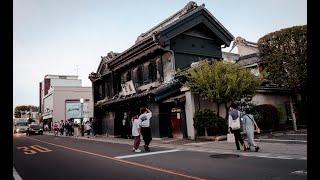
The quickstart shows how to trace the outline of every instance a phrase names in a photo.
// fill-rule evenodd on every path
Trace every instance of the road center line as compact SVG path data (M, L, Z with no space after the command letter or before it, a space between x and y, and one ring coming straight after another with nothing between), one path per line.
M138 154L128 155L114 157L114 158L121 159L136 157L147 156L157 154L167 153L172 152L177 152L182 150L175 149L173 150L167 150L163 151L151 152Z
M191 179L202 179L204 178L193 176L192 176L178 172L172 170L166 169L161 168L147 165L139 163L128 161L111 157L86 151L68 147L66 146L61 145L48 142L33 138L29 137L24 137L26 138L41 142L43 143L70 150L83 153L92 155L108 159L123 163L148 169L161 172L175 175Z

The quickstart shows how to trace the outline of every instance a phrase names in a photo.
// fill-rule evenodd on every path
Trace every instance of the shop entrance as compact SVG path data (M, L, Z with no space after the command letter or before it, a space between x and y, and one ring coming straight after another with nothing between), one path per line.
M159 109L160 110L159 114L160 124L159 122L160 127L160 131L161 137L175 138L180 139L187 138L186 122L185 118L184 103L166 102L160 104Z
M172 130L172 134L173 138L177 138L182 139L183 137L183 132L182 121L181 112L182 112L180 108L172 108L171 111L170 115L170 119Z

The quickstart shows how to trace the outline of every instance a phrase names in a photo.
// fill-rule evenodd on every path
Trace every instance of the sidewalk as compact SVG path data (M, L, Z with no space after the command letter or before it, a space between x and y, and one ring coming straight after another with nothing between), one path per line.
M261 142L257 142L261 149L257 152L252 151L248 152L241 151L237 151L234 143L228 143L225 141L214 141L196 142L192 140L182 139L172 139L167 138L159 140L152 140L150 147L160 147L174 149L212 153L227 154L235 154L243 156L252 157L276 158L279 159L290 159L307 160L307 144L297 144ZM82 137L66 136L58 136L60 137L73 138L86 140L103 142L133 145L133 139L114 138L100 135L96 137L90 136L89 138L86 136ZM48 133L44 133L48 135L53 135L52 133Z
M281 143L300 144L307 144L307 129L300 129L297 131L289 130L285 131L281 131L268 133L266 134L256 135L257 140L255 141L260 142L276 142Z

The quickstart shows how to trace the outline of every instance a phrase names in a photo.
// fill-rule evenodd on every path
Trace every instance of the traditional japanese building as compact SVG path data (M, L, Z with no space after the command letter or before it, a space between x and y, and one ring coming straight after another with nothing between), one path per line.
M152 136L155 138L167 137L194 138L193 115L195 111L193 94L186 88L182 88L182 84L180 78L176 76L177 71L189 68L191 64L204 59L212 60L217 59L222 59L221 47L229 46L234 37L203 5L199 6L193 2L189 2L186 6L160 23L138 37L134 45L121 53L108 52L107 56L101 57L101 61L97 71L90 74L89 78L92 82L94 98L94 115L99 123L99 133L117 136L131 134L130 123L131 117L139 112L139 108L143 106L149 107L153 113L151 121Z

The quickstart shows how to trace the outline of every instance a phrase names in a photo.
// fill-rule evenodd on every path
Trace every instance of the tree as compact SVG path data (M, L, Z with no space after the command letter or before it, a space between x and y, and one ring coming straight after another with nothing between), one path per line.
M38 107L37 106L29 105L18 105L20 106L16 106L14 112L14 116L17 118L21 118L21 111L27 111L36 112L38 111Z
M208 135L207 130L212 130L212 134L214 135L218 135L225 134L227 131L225 127L227 126L226 123L228 122L216 114L212 111L208 109L203 109L205 110L200 110L194 114L194 127L197 131L197 135L201 134L203 131L206 137Z
M217 114L220 116L219 111L219 106L224 103L226 111L227 113L227 103L235 101L247 96L252 96L260 85L260 79L251 74L249 70L242 68L235 64L218 61L211 62L205 61L201 61L197 67L191 68L187 70L186 74L187 80L185 84L187 86L194 92L199 94L203 99L215 102L217 104L218 110ZM226 112L226 120L228 116Z
M290 105L292 110L292 115L294 126L294 130L296 130L295 117L294 110L293 112L292 97L296 102L296 95L298 94L302 95L302 99L304 100L306 90L307 74L307 25L302 26L296 26L289 28L284 29L274 32L268 34L262 37L258 41L258 46L262 60L264 61L265 67L265 78L271 81L276 84L292 89L293 91Z

